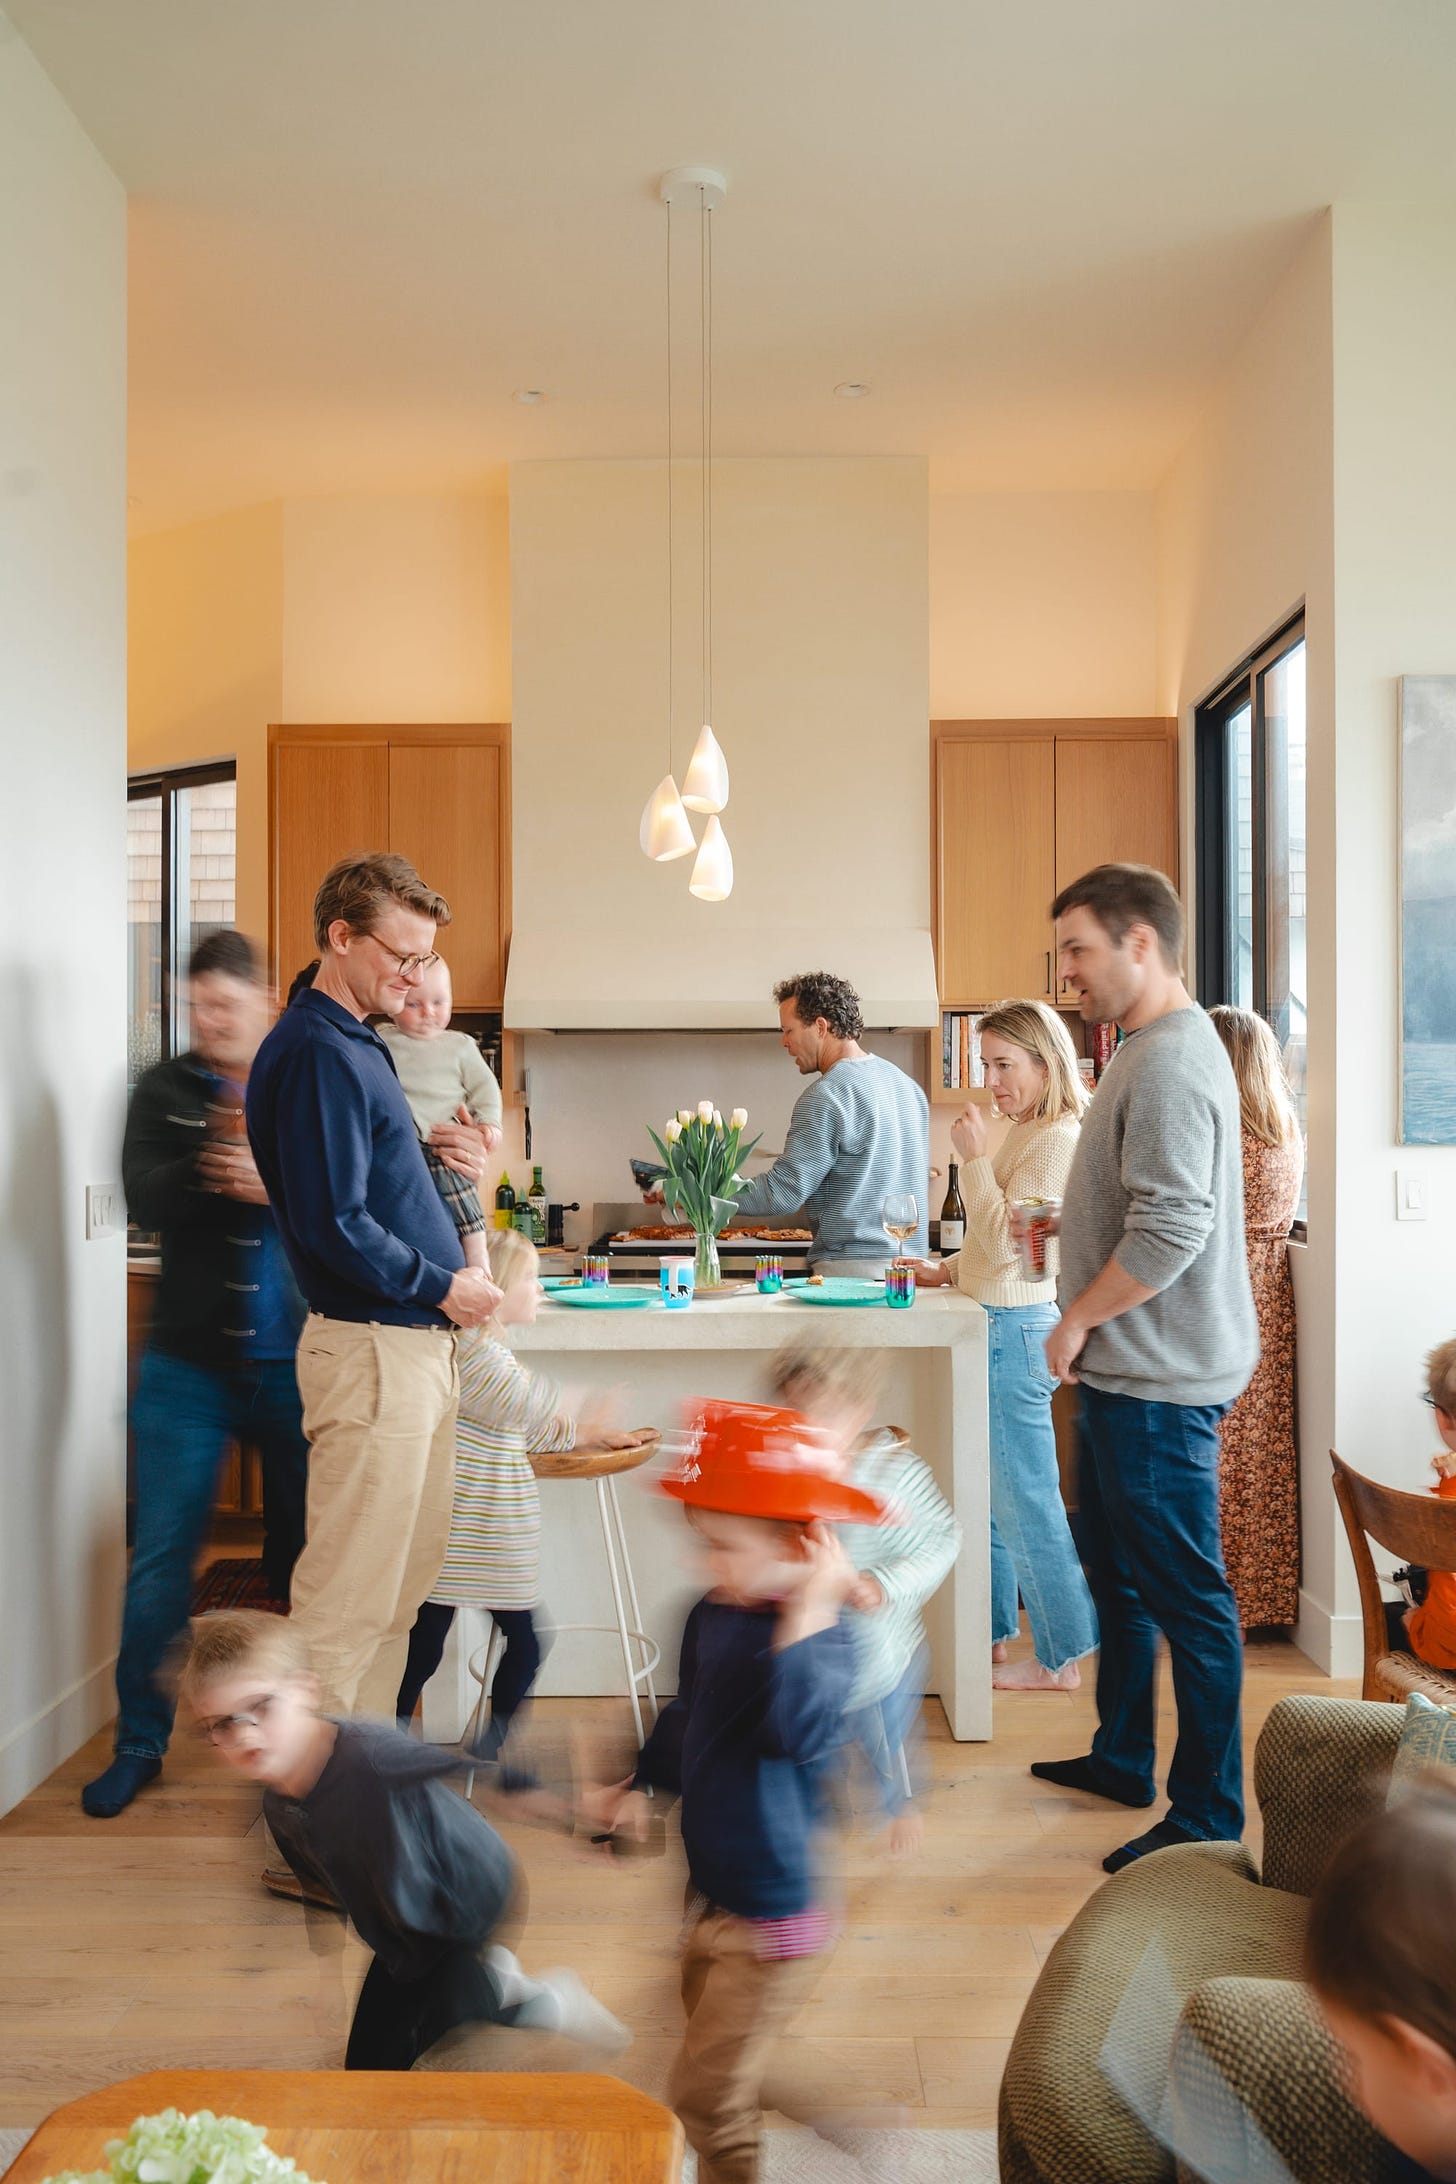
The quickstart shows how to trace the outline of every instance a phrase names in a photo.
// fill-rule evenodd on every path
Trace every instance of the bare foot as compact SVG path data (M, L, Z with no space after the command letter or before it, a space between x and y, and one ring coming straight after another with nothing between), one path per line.
M924 1822L920 1813L912 1809L901 1813L891 1821L888 1833L889 1847L892 1858L900 1859L917 1854L923 1846Z
M1008 1646L1006 1641L997 1641L992 1644L991 1657L993 1664L1000 1664L1006 1662L1008 1658Z
M1079 1668L1075 1661L1054 1673L1033 1658L993 1670L992 1687L996 1690L1009 1690L1069 1692L1079 1690L1081 1683Z

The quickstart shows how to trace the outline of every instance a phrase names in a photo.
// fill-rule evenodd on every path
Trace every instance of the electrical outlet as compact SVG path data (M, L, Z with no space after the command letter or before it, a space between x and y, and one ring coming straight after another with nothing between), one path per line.
M86 1240L94 1240L118 1233L119 1224L120 1194L119 1187L113 1183L90 1185L86 1187Z
M1425 1221L1428 1217L1428 1192L1427 1177L1425 1171L1407 1169L1396 1171L1396 1217L1398 1221Z

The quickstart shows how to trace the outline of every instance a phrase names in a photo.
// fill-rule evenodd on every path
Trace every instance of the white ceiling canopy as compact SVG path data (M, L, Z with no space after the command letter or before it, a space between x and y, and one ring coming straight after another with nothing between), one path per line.
M1186 436L1207 389L1321 208L1347 194L1456 195L1456 8L1441 0L1066 0L919 0L906 9L871 0L554 0L544 7L424 0L8 0L9 14L132 195L131 485L143 529L279 494L468 486L516 457L656 455L661 441L661 239L652 179L688 154L723 167L734 198L719 244L721 453L927 453L941 488L1149 488ZM865 400L835 399L844 382L869 386Z

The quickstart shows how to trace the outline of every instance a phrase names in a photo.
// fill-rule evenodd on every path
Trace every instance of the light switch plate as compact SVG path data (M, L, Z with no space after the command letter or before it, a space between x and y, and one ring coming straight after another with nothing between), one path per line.
M120 1189L115 1183L90 1185L86 1187L86 1240L93 1240L116 1234L120 1225Z
M1426 1171L1406 1169L1396 1171L1396 1217L1398 1221L1425 1221L1428 1217L1428 1183Z

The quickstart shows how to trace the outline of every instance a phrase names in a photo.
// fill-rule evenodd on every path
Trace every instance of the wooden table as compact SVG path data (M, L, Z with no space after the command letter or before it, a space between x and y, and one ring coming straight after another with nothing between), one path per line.
M62 2106L45 2122L6 2174L5 2184L33 2184L71 2166L88 2171L101 2163L107 2141L123 2136L137 2117L169 2108L237 2116L266 2128L270 2148L292 2157L315 2184L559 2184L674 2184L681 2174L682 2132L673 2114L649 2097L608 2076L589 2074L513 2074L161 2071L128 2079Z

